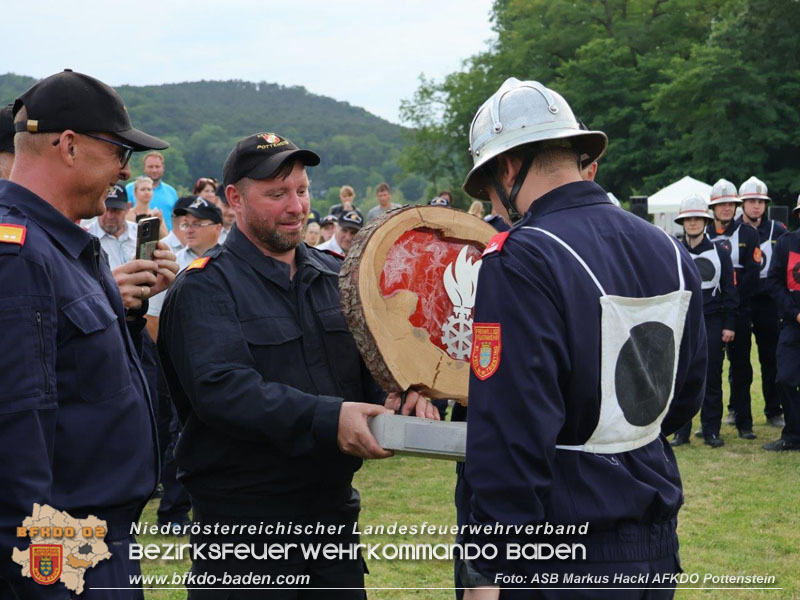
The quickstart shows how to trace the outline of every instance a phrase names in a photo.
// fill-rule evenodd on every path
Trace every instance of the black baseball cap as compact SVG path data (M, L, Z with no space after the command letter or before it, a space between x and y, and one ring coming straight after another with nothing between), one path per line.
M288 159L298 160L307 166L317 166L320 162L320 157L312 151L300 149L289 140L273 133L258 133L249 136L239 141L226 159L223 169L223 182L225 186L233 184L245 177L256 179L267 179L272 177Z
M346 227L356 229L362 229L364 222L364 220L360 213L356 210L351 210L342 213L337 220L340 227L344 228Z
M12 114L12 105L10 104L0 109L0 152L7 152L14 153L14 138L15 132Z
M338 221L336 215L329 214L322 218L320 222L321 227L324 227L328 225L336 224Z
M185 207L176 208L172 211L174 216L183 216L189 213L199 219L208 219L215 223L222 224L222 215L220 209L215 205L200 197L196 197L192 203Z
M79 133L98 132L113 133L138 151L154 149L159 150L169 147L168 143L132 127L127 110L121 97L113 88L93 77L66 69L62 72L52 75L36 83L22 94L13 104L13 117L24 106L27 111L28 120L15 124L15 131L42 132L58 132L70 129Z
M176 211L187 208L189 206L196 200L197 196L183 196L178 199L173 207L172 216L177 216Z
M107 195L105 201L106 208L124 209L126 210L130 208L128 201L128 196L125 187L118 183L113 186Z

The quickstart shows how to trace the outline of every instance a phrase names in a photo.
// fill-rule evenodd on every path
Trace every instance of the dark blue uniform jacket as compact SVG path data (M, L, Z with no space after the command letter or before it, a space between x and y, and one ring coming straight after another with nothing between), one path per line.
M756 251L759 245L759 235L755 228L738 220L733 220L722 234L718 233L713 222L709 223L706 229L709 238L713 241L721 243L729 249L732 259L734 258L734 249L730 247L729 241L721 239L725 236L732 236L738 228L738 263L741 267L734 266L736 277L736 283L739 294L740 308L740 313L748 311L751 296L759 291L759 277L761 262L755 258L760 255L760 251Z
M203 269L184 269L168 294L161 317L158 344L165 374L184 429L176 450L180 479L200 508L210 514L253 516L310 513L324 506L334 509L350 498L352 474L362 465L360 459L341 453L336 443L341 402L381 402L381 393L366 369L342 315L338 289L339 259L302 244L297 248L297 274L290 280L289 265L265 256L234 226L225 243L207 252L210 260Z
M159 466L155 435L155 421L138 355L126 326L126 317L118 288L102 256L99 242L29 190L8 181L0 181L0 224L25 226L26 234L24 245L0 243L0 330L4 344L0 356L0 431L3 460L0 469L0 577L5 578L22 598L56 597L50 588L21 577L20 566L11 562L11 546L27 547L29 541L12 537L35 503L48 504L79 519L91 514L108 521L109 529L122 524L128 530L155 488Z
M774 221L763 217L759 225L755 228L758 233L758 243L760 245L769 240L771 234L771 243L773 255L778 239L788 231L786 226L782 223L778 221ZM762 294L769 295L765 277L760 277L759 280L756 294L760 295ZM765 257L760 266L760 274L764 276L764 269L768 269L769 267ZM739 217L736 221L741 222L743 217Z
M711 289L702 289L704 315L710 315L720 313L722 317L723 329L734 330L739 301L737 289L734 282L733 267L729 251L725 246L713 243L705 236L696 247L692 248L685 244L686 249L690 254L698 255L715 248L719 257L721 270L720 279L720 289L715 291Z
M684 248L680 249L682 273L692 294L679 354L674 398L662 426L662 435L645 446L629 452L603 455L556 449L556 445L579 445L585 443L598 423L600 404L600 293L584 269L566 249L546 235L523 227L536 226L550 231L572 246L590 267L609 294L643 298L679 290L676 256L672 240L647 222L612 205L603 189L590 181L563 185L535 201L520 223L512 229L501 251L485 255L478 279L474 323L500 323L503 337L498 371L483 381L470 374L466 476L474 491L470 519L472 524L579 524L589 521L589 535L571 541L587 544L589 560L646 560L676 552L675 518L682 503L682 487L676 459L664 436L676 430L697 412L703 399L706 368L706 338L698 273ZM475 567L485 575L538 569L532 560L503 565L502 555L495 561L475 560ZM513 535L496 538L482 534L471 537L476 543L515 541ZM547 540L521 536L516 541L526 543Z
M777 304L781 328L778 351L778 367L777 382L795 386L800 385L800 325L797 321L797 317L800 312L800 230L783 235L776 244L766 283L769 292Z

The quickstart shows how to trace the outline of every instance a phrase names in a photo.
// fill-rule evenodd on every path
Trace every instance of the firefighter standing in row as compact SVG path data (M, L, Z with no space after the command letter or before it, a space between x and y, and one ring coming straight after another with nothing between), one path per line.
M712 188L709 203L714 215L714 222L709 224L706 231L711 240L721 244L729 250L733 264L736 284L739 294L739 306L734 341L728 345L728 355L731 365L730 397L729 414L738 430L739 437L745 439L755 439L750 404L749 390L753 376L750 360L751 334L750 299L757 290L761 260L761 252L758 242L758 232L751 226L734 219L736 209L741 203L734 184L724 179L719 179Z
M505 560L507 543L554 542L544 536L486 535L483 529L468 540L482 547L495 543L497 557L465 561L460 580L469 589L464 598L498 597L498 573L524 575L529 587L534 574L566 572L593 575L680 572L676 519L683 497L677 462L664 435L674 432L698 411L703 397L706 366L706 343L700 279L690 257L677 241L632 214L616 209L601 186L581 179L581 155L594 160L604 152L608 138L600 131L582 131L565 99L537 82L510 79L480 108L469 130L474 164L463 187L471 197L491 200L494 208L519 223L508 232L498 234L484 256L477 286L470 376L466 477L472 488L469 523L475 525L589 524L589 533L575 539L587 548L586 560L562 561ZM592 598L641 598L641 589L596 590ZM525 598L565 597L560 590L517 590ZM672 598L674 589L649 589L651 598ZM555 543L574 541L561 535Z
M702 278L703 309L708 341L708 362L705 393L701 411L702 434L705 444L714 448L723 446L725 442L719 437L723 410L721 381L724 353L724 345L734 340L738 301L738 293L734 284L733 267L729 251L719 244L712 243L705 234L706 225L714 220L708 210L706 199L696 194L683 199L676 222L684 228L684 243ZM690 442L691 421L677 432L671 445L676 447Z
M800 362L800 230L783 235L775 246L766 282L766 286L776 303L780 322L780 330L777 348L777 384L783 403L785 422L781 438L762 447L766 450L773 451L800 450L800 370L798 366ZM800 212L800 197L793 211L796 216Z
M736 220L750 225L758 231L761 258L760 273L755 293L750 300L750 311L752 330L755 336L761 370L762 388L765 404L764 412L767 424L776 427L784 427L780 398L775 381L777 368L776 361L776 350L779 332L777 307L774 300L767 291L766 280L776 241L788 231L783 223L765 217L766 208L770 200L766 184L755 177L751 177L739 187L739 197L742 202L742 215ZM750 405L750 390L749 386L741 390L743 401ZM742 340L743 347L747 347L747 356L750 356L751 339ZM749 369L750 378L752 382L752 369Z

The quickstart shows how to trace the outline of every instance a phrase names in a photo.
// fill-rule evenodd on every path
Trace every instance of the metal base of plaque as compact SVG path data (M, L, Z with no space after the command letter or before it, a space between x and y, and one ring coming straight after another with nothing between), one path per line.
M427 419L391 414L383 414L368 419L369 428L381 447L399 454L448 460L463 461L465 457L467 426L465 422L434 421Z

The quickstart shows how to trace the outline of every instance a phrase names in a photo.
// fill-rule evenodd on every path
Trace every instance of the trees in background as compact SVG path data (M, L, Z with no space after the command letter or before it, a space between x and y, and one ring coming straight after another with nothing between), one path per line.
M754 174L766 181L773 196L792 205L800 189L800 143L796 134L800 120L800 1L773 2L766 0L574 0L565 3L546 0L495 0L492 17L496 40L483 52L466 60L462 69L438 81L422 78L415 95L402 103L402 116L414 129L401 161L407 170L457 187L472 164L467 146L469 124L478 108L509 76L540 81L564 95L576 113L589 127L607 132L611 144L599 171L598 182L621 197L651 193L688 173L711 183L721 176L738 183Z

